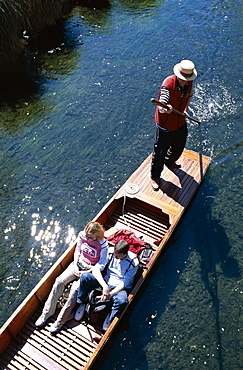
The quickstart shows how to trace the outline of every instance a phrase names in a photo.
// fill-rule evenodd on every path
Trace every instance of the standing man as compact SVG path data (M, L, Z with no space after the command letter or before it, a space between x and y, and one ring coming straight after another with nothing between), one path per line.
M160 178L164 164L171 170L182 167L176 163L183 151L186 143L187 133L186 117L191 95L192 87L192 81L198 76L193 62L189 60L183 60L174 66L174 75L169 76L163 81L158 94L158 100L162 103L167 104L168 109L166 109L156 106L155 118L156 126L156 133L154 141L154 147L152 156L151 171L151 184L154 190L158 190L160 186ZM185 113L185 117L178 115L172 111L173 109Z

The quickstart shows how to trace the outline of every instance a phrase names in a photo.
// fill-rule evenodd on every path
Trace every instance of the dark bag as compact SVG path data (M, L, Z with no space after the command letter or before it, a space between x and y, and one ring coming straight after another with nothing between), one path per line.
M69 282L71 283L66 284L64 288L64 290L62 294L59 298L57 302L57 307L58 309L62 309L66 302L69 296L69 295L73 282Z
M112 305L112 301L110 300L106 301L102 301L99 297L102 295L103 291L104 290L100 287L95 289L90 292L88 296L88 300L85 306L85 311L86 321L92 324L97 324L104 321L105 317L106 317L110 310Z
M154 253L154 251L151 246L150 244L146 243L146 248L141 251L138 256L139 260L141 266L145 267L151 259Z

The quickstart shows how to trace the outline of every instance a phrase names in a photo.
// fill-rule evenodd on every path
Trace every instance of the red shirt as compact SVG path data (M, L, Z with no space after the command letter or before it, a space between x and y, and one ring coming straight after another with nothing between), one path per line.
M170 97L168 102L174 109L179 111L183 113L189 101L191 95L192 85L192 81L188 81L188 88L185 94L183 96L180 89L178 90L177 78L175 75L171 75L164 80L160 88L158 96L158 101L160 98L162 87L166 87L170 92ZM156 123L161 127L169 131L173 131L179 128L185 124L185 118L174 113L173 112L169 114L159 112L159 108L160 107L156 106L155 119Z
M78 236L78 241L76 249L77 249L77 252L80 256L80 260L86 262L87 264L91 264L94 265L100 260L101 256L103 250L107 249L107 243L105 239L103 239L100 241L93 241L89 239L86 238L85 234L82 230ZM107 250L106 253L104 254L107 254Z

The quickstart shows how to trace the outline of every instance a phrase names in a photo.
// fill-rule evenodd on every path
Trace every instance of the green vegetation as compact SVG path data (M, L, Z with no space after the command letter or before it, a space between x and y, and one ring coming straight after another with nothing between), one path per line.
M67 15L74 5L75 4L74 0L19 0L15 1L11 0L0 0L0 47L1 63L3 64L14 59L18 58L19 55L24 49L26 42L25 32L33 36L48 26L54 25L56 21Z

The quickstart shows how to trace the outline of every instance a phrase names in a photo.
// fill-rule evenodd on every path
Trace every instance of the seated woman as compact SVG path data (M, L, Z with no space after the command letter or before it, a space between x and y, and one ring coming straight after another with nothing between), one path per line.
M102 328L106 331L119 310L123 308L127 303L127 293L132 287L133 281L137 271L139 262L137 256L133 253L129 251L129 244L124 240L119 240L114 247L114 253L107 258L107 270L105 276L102 276L101 271L105 268L99 261L92 269L92 273L84 273L80 278L80 283L77 296L77 301L80 305L75 315L75 319L79 321L82 319L85 309L85 303L89 292L95 288L102 287L103 291L101 298L103 301L110 300L112 301L111 313L106 317Z
M65 285L71 282L73 282L68 298L65 304L62 308L55 322L47 329L52 333L57 333L66 321L70 320L74 316L72 311L76 304L77 292L79 285L79 279L83 272L89 272L98 261L102 267L106 264L108 252L108 244L104 236L104 228L97 222L89 222L85 227L83 231L80 232L77 239L77 243L74 254L74 260L61 275L57 277L40 316L35 323L36 327L44 326L49 318L54 314L57 302L64 290Z

